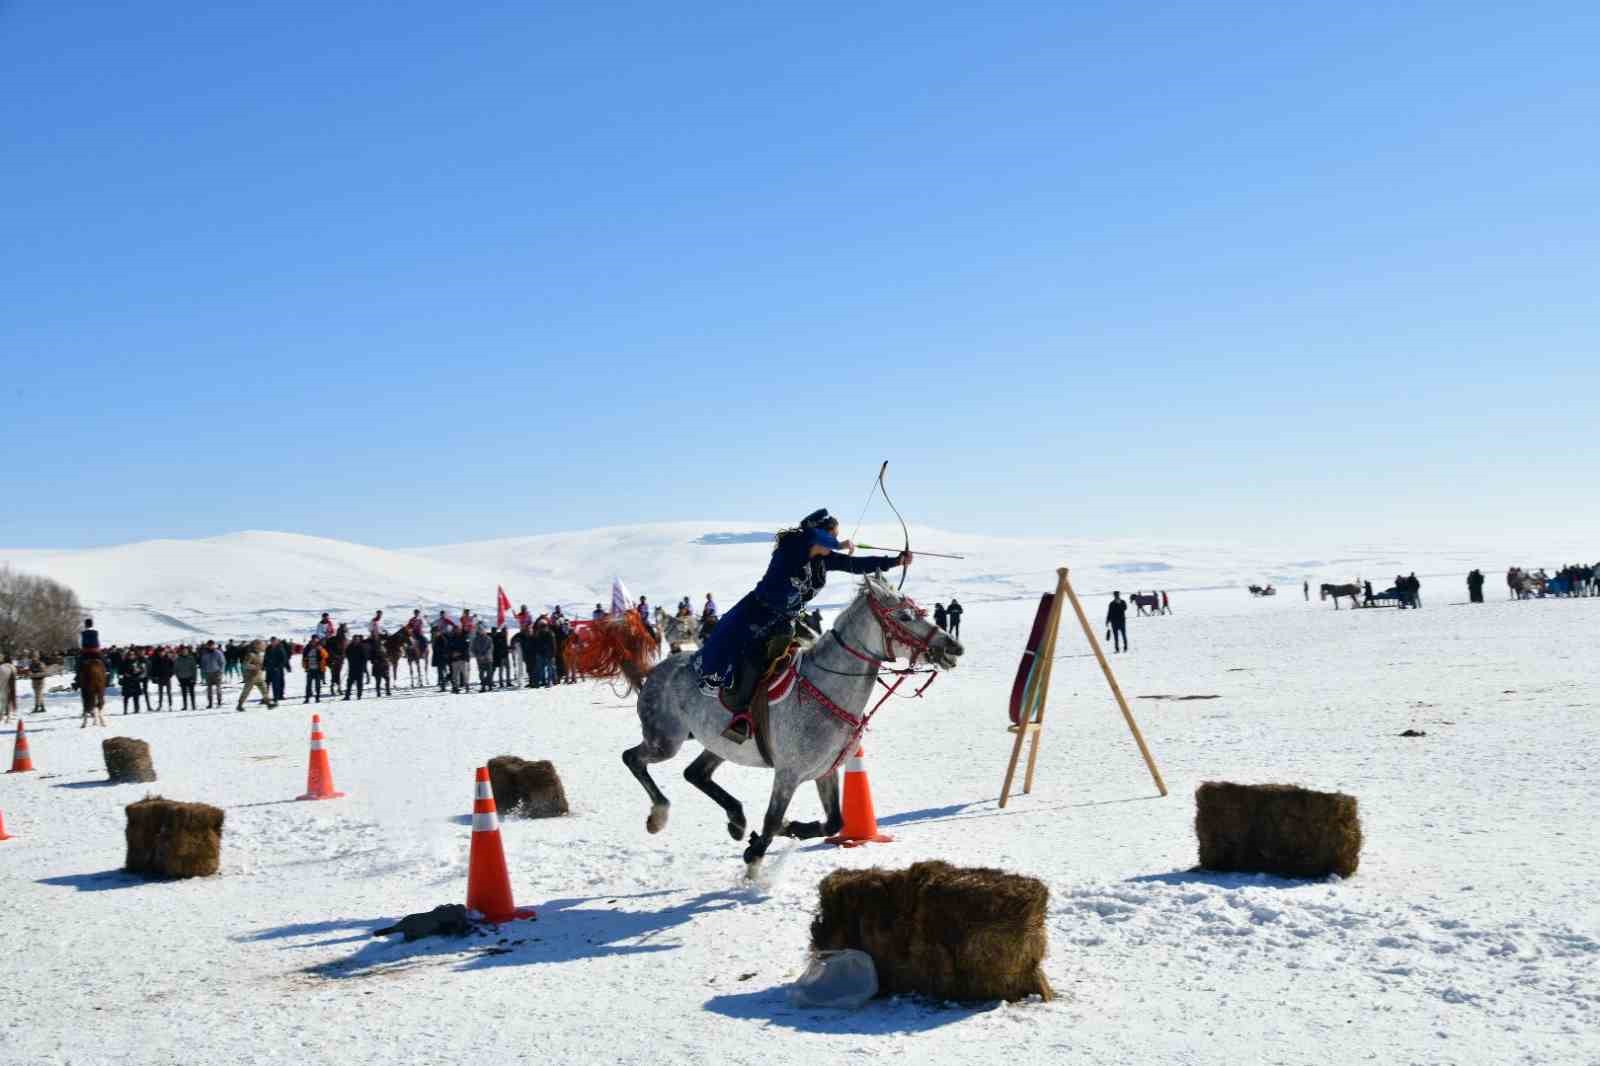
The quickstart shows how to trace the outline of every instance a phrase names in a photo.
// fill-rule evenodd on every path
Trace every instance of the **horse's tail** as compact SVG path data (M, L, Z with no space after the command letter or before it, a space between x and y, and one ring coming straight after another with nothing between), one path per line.
M567 644L566 655L575 672L584 676L600 680L625 679L630 693L639 691L659 656L659 643L648 631L636 613L629 611L622 614L593 622L576 630Z

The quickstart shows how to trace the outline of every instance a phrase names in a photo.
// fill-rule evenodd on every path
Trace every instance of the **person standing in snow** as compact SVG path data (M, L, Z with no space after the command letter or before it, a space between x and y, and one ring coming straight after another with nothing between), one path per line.
M196 685L199 672L198 660L192 648L182 644L173 660L174 676L179 686L183 710L197 710Z
M942 630L946 629L947 621L947 616L944 604L940 602L936 602L933 614L935 625Z
M431 647L431 662L437 673L439 690L442 694L446 689L449 682L449 631L441 626L434 635Z
M506 627L502 625L494 628L491 633L493 677L493 687L511 687L511 665L509 640Z
M133 714L141 714L140 703L144 696L144 689L146 668L136 649L130 649L129 655L124 659L123 668L120 674L121 692L123 700L123 714L127 715L129 702L133 703Z
M313 698L320 704L323 686L324 673L328 660L328 656L321 639L313 635L308 641L303 651L302 660L302 667L305 674L305 696L303 703L310 703Z
M487 692L492 690L494 673L494 653L493 640L483 625L479 624L471 642L471 649L477 668L479 683L479 692Z
M163 709L170 710L173 700L172 682L174 675L174 660L172 654L165 648L159 647L154 649L148 660L149 677L156 690L156 699L155 706L151 707L147 699L147 708L156 711Z
M946 608L949 635L953 637L959 637L963 608L953 596Z
M451 632L446 641L448 650L452 693L457 694L470 691L468 676L470 657L470 640L463 626Z
M1481 571L1476 568L1469 573L1466 580L1469 591L1469 603L1483 603L1483 589L1485 578Z
M214 641L207 640L199 656L198 664L206 686L208 699L207 708L221 707L223 703L221 687L226 667L226 658L222 651L218 649Z
M1127 602L1121 599L1120 591L1114 591L1112 600L1108 605L1106 623L1114 644L1114 652L1126 651L1128 647L1126 627L1126 618Z
M286 645L274 636L269 642L262 661L268 683L272 691L272 700L274 704L282 701L286 683L286 675L290 669L290 654Z
M364 684L366 679L369 656L371 649L365 638L358 634L350 638L346 651L346 677L343 700L348 702L353 694L358 701L362 699Z

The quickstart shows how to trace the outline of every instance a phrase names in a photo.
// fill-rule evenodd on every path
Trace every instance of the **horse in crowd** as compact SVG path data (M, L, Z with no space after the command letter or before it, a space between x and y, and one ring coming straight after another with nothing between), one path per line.
M80 728L85 728L91 723L104 727L107 723L104 717L105 694L108 684L108 676L104 665L98 657L87 657L80 662L77 678L82 707Z
M741 802L712 780L713 773L726 762L775 772L761 831L752 833L743 854L747 876L755 879L772 840L779 835L805 840L838 832L843 825L837 769L855 750L866 724L865 709L883 665L902 656L948 670L956 666L963 645L933 624L919 606L874 574L864 579L850 605L837 617L830 632L799 659L794 686L770 708L770 767L758 742L734 743L721 736L729 714L718 697L702 694L691 654L679 653L651 667L652 649L630 652L624 625L612 619L595 623L580 655L585 674L599 679L622 677L637 695L642 742L623 753L623 760L651 799L646 831L656 834L666 827L671 804L653 780L648 767L674 757L691 737L704 749L683 773L686 779L724 809L729 836L740 841L748 826ZM785 817L794 793L805 781L815 782L825 821L793 822Z
M1335 605L1335 609L1339 610L1339 598L1347 597L1351 600L1353 608L1360 606L1360 597L1363 589L1360 583L1340 584L1322 583L1320 587L1320 600L1325 601L1332 595Z
M671 653L675 654L681 651L685 644L699 644L699 629L697 621L693 614L669 615L662 607L658 606L654 609L653 616L655 630L668 645Z
M1600 594L1596 581L1596 567L1575 564L1562 567L1552 576L1542 568L1531 572L1519 567L1511 567L1507 572L1506 579L1511 599L1522 599L1550 596L1567 597L1582 597Z
M1146 616L1152 613L1157 614L1162 613L1159 593L1153 593L1133 592L1130 597L1130 602L1136 609L1137 616Z
M403 657L407 662L411 687L425 686L429 683L426 675L427 643L425 638L420 639L406 626L394 632L383 634L381 638L382 654L388 664L388 678L398 677L398 666Z

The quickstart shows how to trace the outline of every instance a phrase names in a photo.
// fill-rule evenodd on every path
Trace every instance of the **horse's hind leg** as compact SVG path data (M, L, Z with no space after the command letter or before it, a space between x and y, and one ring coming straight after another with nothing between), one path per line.
M728 815L727 829L734 841L742 840L748 823L742 805L738 800L712 780L712 776L725 760L706 749L685 768L683 775L686 780L715 801Z

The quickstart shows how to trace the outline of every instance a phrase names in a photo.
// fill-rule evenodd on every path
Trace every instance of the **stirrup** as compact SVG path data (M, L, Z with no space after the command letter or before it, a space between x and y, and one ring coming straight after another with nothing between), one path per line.
M738 712L721 734L723 738L731 742L741 744L748 742L753 737L753 720L748 712Z

